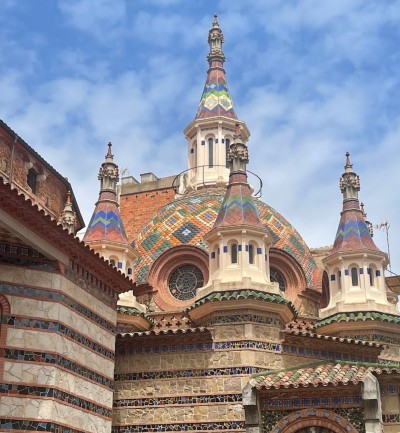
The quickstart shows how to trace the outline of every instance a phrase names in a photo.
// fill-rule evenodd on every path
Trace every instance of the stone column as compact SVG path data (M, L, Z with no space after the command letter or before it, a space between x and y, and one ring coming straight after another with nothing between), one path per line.
M368 372L364 380L362 392L362 395L364 406L365 433L382 433L383 431L382 413L380 393L379 383L376 377L370 372Z

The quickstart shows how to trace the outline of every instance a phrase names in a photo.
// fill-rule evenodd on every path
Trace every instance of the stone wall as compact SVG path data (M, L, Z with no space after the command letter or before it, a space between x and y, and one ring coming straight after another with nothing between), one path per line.
M116 312L112 302L108 305L59 273L0 263L0 297L9 307L3 314L1 329L4 363L1 380L0 430L36 431L44 428L53 431L62 428L72 432L111 432L115 337L113 331L116 319Z

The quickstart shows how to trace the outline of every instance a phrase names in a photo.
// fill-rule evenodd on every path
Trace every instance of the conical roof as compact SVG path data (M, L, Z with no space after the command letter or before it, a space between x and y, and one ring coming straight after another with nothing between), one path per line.
M209 63L209 68L204 88L195 119L199 119L218 116L222 116L237 119L234 109L232 99L230 95L223 66L225 58L222 48L224 40L223 34L218 22L217 15L215 15L213 25L209 32L208 41L210 46L210 50L207 59Z
M240 127L237 123L233 142L230 147L228 158L231 170L227 190L220 210L213 228L229 227L236 226L245 226L263 230L265 229L259 217L252 195L252 191L247 181L246 165L248 161L248 152L247 147L243 142L240 132Z
M343 208L333 248L332 247L331 254L338 252L347 252L364 250L366 249L371 250L380 251L372 239L370 230L364 218L364 214L360 206L358 198L358 193L360 186L359 176L353 170L353 166L350 161L350 154L346 153L346 161L345 170L340 180L340 188L343 195Z
M119 207L116 194L116 184L119 179L118 167L113 161L113 156L111 153L111 143L109 143L106 158L100 169L98 178L101 182L100 194L91 219L85 234L84 239L86 243L105 241L124 244L128 245L128 241L124 226L119 211Z

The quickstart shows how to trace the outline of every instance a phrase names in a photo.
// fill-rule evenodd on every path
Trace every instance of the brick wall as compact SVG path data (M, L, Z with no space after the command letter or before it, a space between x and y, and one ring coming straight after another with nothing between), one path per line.
M14 143L15 137L11 135L8 131L0 126L0 175L4 177L8 182L12 173L12 182L15 187L33 202L50 214L53 218L58 219L64 207L67 193L67 186L26 147L21 143L19 139ZM37 173L36 192L33 192L27 181L28 172L31 167ZM12 148L14 144L14 152L12 156Z
M127 233L128 239L131 242L135 234L141 229L144 224L148 222L153 215L157 211L165 205L174 200L175 193L172 187L168 187L150 191L144 191L120 196L120 213Z

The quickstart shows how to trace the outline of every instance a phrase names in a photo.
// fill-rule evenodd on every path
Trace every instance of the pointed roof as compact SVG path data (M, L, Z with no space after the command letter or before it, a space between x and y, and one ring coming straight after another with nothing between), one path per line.
M358 192L360 189L360 183L359 176L353 170L353 166L350 161L350 155L347 151L345 170L340 180L340 188L343 195L343 208L333 248L332 247L331 254L338 252L347 252L365 250L369 250L380 251L372 239L370 230L364 218L364 213L360 206L358 198Z
M107 241L129 245L124 226L119 211L119 207L116 194L116 184L119 179L118 167L113 161L113 156L111 152L112 143L108 143L108 151L105 160L100 169L98 177L101 183L100 193L96 206L84 237L84 242L89 243L99 241Z
M231 170L228 187L220 210L214 225L213 229L223 227L242 226L250 226L257 229L265 230L265 229L259 217L252 195L252 191L247 181L246 165L248 161L248 152L247 147L243 142L240 132L240 127L237 123L233 142L230 147L228 157L231 166Z
M224 40L223 32L219 26L217 16L215 13L212 27L209 31L208 42L210 46L210 50L207 59L209 63L209 68L205 84L195 119L199 119L218 116L222 116L237 119L234 109L232 99L230 95L225 75L225 71L223 67L225 61L225 57L222 48Z

